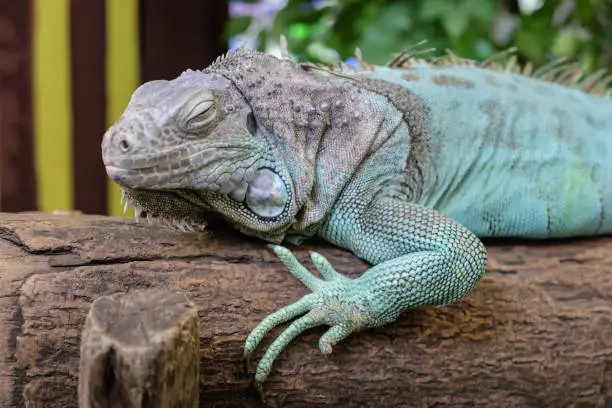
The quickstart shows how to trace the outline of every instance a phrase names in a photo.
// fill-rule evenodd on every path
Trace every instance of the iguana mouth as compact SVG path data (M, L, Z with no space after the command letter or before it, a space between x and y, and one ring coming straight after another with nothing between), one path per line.
M174 164L177 168L179 164L188 165L193 160L192 155L195 159L201 152L194 152L189 148L185 146L179 146L157 152L153 155L145 153L143 154L127 154L123 157L118 157L110 158L103 155L103 161L106 167L112 167L123 170L133 170L131 171L154 169L160 167L160 163Z
M270 168L261 168L248 177L249 183L244 178L238 182L223 178L225 184L215 185L215 189L204 189L148 190L122 185L122 195L121 202L124 206L124 213L132 205L135 209L135 215L138 223L144 215L149 222L157 221L184 230L194 231L204 229L206 222L202 214L210 211L209 194L225 195L237 204L241 204L255 215L264 218L272 218L277 216L285 210L290 201L290 190L285 180ZM117 182L117 178L110 174L113 179Z
M169 150L163 153L152 156L148 155L133 156L116 159L103 158L107 173L112 180L123 186L134 188L161 188L165 189L180 188L188 183L193 188L207 189L207 184L217 184L221 187L224 182L217 182L227 173L236 184L241 179L250 182L255 170L265 165L265 159L248 156L249 150L245 147L239 147L222 144L194 152L189 149L182 148ZM193 184L189 179L190 175L197 175L202 185ZM239 166L232 165L239 162Z

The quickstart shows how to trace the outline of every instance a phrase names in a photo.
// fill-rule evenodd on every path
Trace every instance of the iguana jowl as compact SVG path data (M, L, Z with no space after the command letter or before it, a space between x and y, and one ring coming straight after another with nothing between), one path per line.
M248 336L244 354L249 355L272 328L297 317L271 345L257 367L256 381L264 381L276 357L301 331L323 324L331 327L319 340L322 353L331 353L333 345L359 330L393 322L401 311L425 305L446 305L464 297L483 277L487 251L477 237L502 236L540 238L612 233L612 102L605 90L608 81L600 76L583 77L570 67L531 74L511 66L468 63L453 57L424 62L403 56L387 67L366 67L356 72L326 70L243 49L229 53L202 71L187 71L174 80L147 82L135 91L126 110L104 136L102 152L108 175L123 187L124 197L141 214L165 221L180 228L203 229L209 212L221 215L240 231L275 243L296 242L315 235L351 251L373 265L360 277L352 280L337 273L322 255L313 253L311 258L323 279L310 274L285 247L274 246L276 254L313 293L265 318Z

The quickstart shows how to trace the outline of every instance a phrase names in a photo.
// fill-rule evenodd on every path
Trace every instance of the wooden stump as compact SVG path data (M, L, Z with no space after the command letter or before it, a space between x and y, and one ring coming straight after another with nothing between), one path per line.
M329 358L319 353L318 340L327 327L315 328L298 337L279 357L262 389L268 406L277 407L538 407L612 407L612 237L543 242L488 242L487 272L482 282L460 303L440 308L426 307L404 313L395 323L354 334L336 346ZM264 242L229 231L211 230L204 233L184 233L105 216L26 214L0 214L0 408L65 408L78 406L78 381L81 334L93 301L99 298L154 288L184 293L197 306L199 318L200 407L264 407L253 385L253 373L244 370L242 354L247 334L270 313L297 300L309 292L265 246ZM351 277L359 276L368 266L347 251L314 241L293 249L299 261L310 267L309 249L325 255L339 272ZM272 332L250 358L254 365L285 325Z
M165 408L176 407L195 408L199 406L199 323L196 306L182 294L165 290L151 289L101 297L94 301L87 317L81 338L79 392L79 408L119 407L124 408Z

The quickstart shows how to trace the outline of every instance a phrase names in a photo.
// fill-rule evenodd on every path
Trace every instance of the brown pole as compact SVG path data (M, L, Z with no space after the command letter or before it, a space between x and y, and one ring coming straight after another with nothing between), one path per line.
M32 95L32 19L33 13L31 0L21 0L19 1L0 1L0 210L7 212L27 211L36 209L36 180L34 158L34 141Z

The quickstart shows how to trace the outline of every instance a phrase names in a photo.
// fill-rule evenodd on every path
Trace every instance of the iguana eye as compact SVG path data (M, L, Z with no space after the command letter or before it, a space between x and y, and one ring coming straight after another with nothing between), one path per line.
M189 118L185 125L188 130L193 130L198 129L209 124L215 119L217 112L216 106L214 100L205 100L194 107L189 116Z

